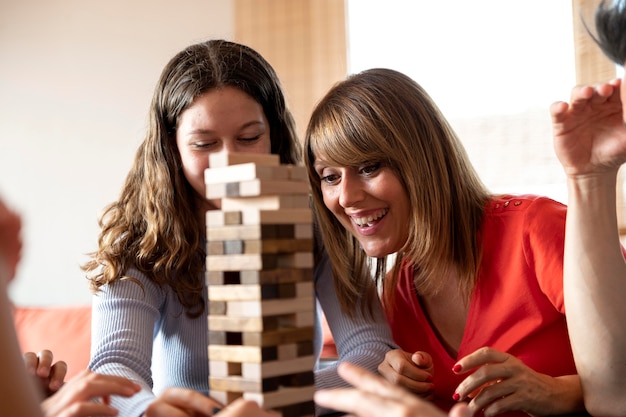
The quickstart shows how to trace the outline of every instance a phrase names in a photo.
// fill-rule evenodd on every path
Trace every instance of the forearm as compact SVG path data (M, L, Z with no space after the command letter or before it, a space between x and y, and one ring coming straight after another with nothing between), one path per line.
M623 328L626 317L626 268L619 241L616 212L615 177L608 175L568 180L568 212L566 226L564 265L564 298L569 331L576 363L581 379L588 408L593 407L598 400L603 404L623 397L623 393L626 388L626 333ZM620 401L626 403L626 399Z

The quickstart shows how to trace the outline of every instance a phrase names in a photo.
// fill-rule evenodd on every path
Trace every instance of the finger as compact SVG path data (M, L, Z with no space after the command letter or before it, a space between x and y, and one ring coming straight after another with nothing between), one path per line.
M433 372L433 361L431 356L426 352L417 351L413 354L411 358L414 364L428 373L432 376Z
M60 361L51 366L50 370L48 388L50 391L54 392L58 391L64 383L65 377L67 373L67 365L65 361Z
M388 363L382 363L378 369L379 373L383 376L385 380L394 385L403 387L412 392L423 397L429 397L432 393L434 386L430 381L432 378L428 372L421 370L411 363L408 363L410 367L416 370L412 370L404 366L401 371L406 374L399 373L390 367ZM405 374L409 375L408 378Z
M199 413L207 413L207 410L211 411L215 408L223 408L222 404L210 398L192 390L181 388L169 388L164 390L160 397L164 401L180 409L192 410Z
M489 363L500 363L506 361L510 356L509 354L493 349L487 347L483 347L464 357L453 366L453 371L458 374L467 372Z
M503 409L512 398L513 400L514 389L511 384L507 384L505 380L504 382L492 384L482 389L469 403L470 409L477 411L486 409L487 407L491 407L491 412L498 410L506 411L510 409Z
M350 363L341 363L338 367L338 374L347 382L359 389L365 392L373 393L395 398L401 397L406 394L405 392L390 383L384 379L373 374L361 367Z
M276 412L263 410L255 401L238 398L219 412L219 417L229 417L252 416L259 417L263 416L272 417L278 417L280 414Z
M53 361L53 353L49 350L42 350L37 354L38 362L36 371L36 375L42 378L46 378L49 377Z
M489 364L481 367L466 378L461 382L455 391L456 396L454 398L457 400L461 400L467 398L474 398L487 387L496 384L498 384L503 380L510 377L510 373L508 369L499 364Z
M385 400L384 397L367 392L352 389L342 388L343 389L321 390L315 392L314 397L315 402L323 407L353 414L362 417L375 417L387 415L393 415L392 409L392 405L389 400Z
M62 413L62 416L80 417L101 416L116 416L119 414L117 409L102 403L91 401L86 401L82 402L76 402L65 408Z
M28 373L32 375L36 375L37 369L37 367L39 360L36 353L32 352L27 352L23 354L23 357L25 364L26 369Z
M129 397L135 394L141 389L140 385L126 378L112 375L92 374L92 377L88 379L87 383L82 385L81 395L83 399L100 398L105 398L114 395Z
M467 404L463 403L458 403L460 404L456 404L450 409L449 416L447 417L472 417L473 414L471 410Z

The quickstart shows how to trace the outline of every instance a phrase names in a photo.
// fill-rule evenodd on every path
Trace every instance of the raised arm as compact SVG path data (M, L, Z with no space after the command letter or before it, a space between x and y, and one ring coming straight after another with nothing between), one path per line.
M626 266L620 245L616 211L616 180L619 167L626 161L626 137L620 93L620 80L594 87L577 87L572 92L570 103L558 102L551 106L555 150L567 176L568 198L564 261L564 297L568 326L576 365L582 382L586 406L590 413L597 415L626 415L626 358L626 332L623 327L626 320Z

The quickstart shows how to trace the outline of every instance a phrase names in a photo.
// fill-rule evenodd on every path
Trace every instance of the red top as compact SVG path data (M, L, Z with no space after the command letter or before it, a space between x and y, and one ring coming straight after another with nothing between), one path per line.
M483 257L476 286L471 298L465 330L457 358L450 356L440 342L421 308L412 283L413 268L406 266L402 269L396 294L394 312L388 317L395 340L403 350L410 352L421 350L432 355L434 362L435 403L447 411L455 402L451 399L455 389L468 374L457 376L451 370L456 361L482 347L487 346L514 355L535 371L552 376L576 374L565 320L563 296L563 255L566 209L564 205L546 198L529 195L519 196L503 196L493 200L488 205L480 232L483 242Z

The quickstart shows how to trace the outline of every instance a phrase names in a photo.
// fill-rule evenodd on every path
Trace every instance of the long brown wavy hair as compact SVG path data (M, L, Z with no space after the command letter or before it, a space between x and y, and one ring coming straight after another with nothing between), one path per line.
M293 118L287 107L281 85L273 68L260 54L247 46L223 40L210 40L187 47L172 58L163 70L155 89L149 112L149 125L145 138L139 147L118 200L106 207L99 221L101 231L98 240L98 248L82 267L87 273L92 291L96 292L103 286L124 278L125 271L133 265L161 286L170 286L191 317L200 316L205 310L203 292L205 253L205 231L201 204L204 197L195 192L184 176L180 155L176 143L176 131L180 115L201 95L213 89L225 86L236 87L255 99L262 107L270 126L271 152L280 155L281 163L295 164L300 160L301 148L296 136Z
M402 261L407 261L414 266L416 290L421 294L431 294L442 288L440 277L454 269L460 276L459 287L468 296L474 285L481 255L480 245L477 236L485 207L490 195L475 171L458 137L431 98L416 82L404 74L388 69L371 69L352 76L334 86L316 106L309 123L304 143L306 164L311 184L313 205L326 249L332 263L336 289L343 311L353 315L354 306L360 304L364 313L368 312L379 285L383 285L385 304L390 307ZM410 201L411 215L407 220L408 240L397 255L393 271L387 277L386 258L369 259L359 243L324 204L320 179L313 166L318 157L333 165L355 167L378 162L393 170L402 183ZM358 302L365 297L368 302Z

